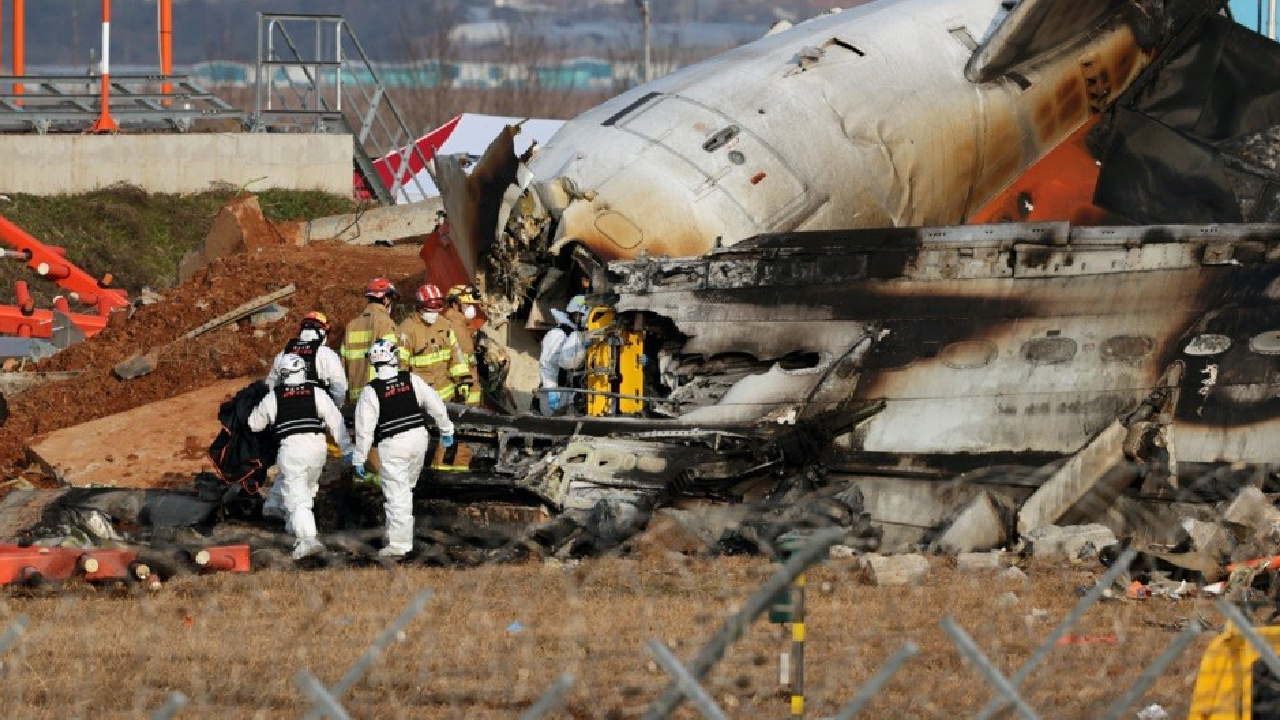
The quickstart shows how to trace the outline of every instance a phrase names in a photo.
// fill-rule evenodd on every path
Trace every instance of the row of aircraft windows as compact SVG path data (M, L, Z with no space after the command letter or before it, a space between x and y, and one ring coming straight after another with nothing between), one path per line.
M1029 363L1037 365L1050 365L1066 363L1073 359L1079 351L1079 344L1071 338L1055 336L1031 339L1020 347L1019 355ZM962 341L948 345L941 350L938 357L946 366L956 369L979 369L992 363L998 355L998 348L994 343L987 341ZM1099 344L1098 353L1104 362L1130 362L1142 359L1152 352L1155 340L1147 336L1124 335L1110 338Z

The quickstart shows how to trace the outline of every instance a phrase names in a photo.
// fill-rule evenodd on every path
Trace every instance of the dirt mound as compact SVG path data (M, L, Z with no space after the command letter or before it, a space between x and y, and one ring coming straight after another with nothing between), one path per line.
M24 465L24 446L30 437L126 410L196 389L218 380L266 374L271 359L292 336L302 315L315 308L328 314L331 324L330 344L336 348L344 325L363 309L362 290L368 279L382 274L407 289L423 272L415 247L376 248L323 244L305 247L275 246L226 257L199 271L192 280L167 291L162 302L141 308L123 327L113 328L38 365L38 371L83 370L87 373L75 379L41 386L10 400L11 417L0 431L0 465L9 477ZM258 296L277 290L290 282L297 286L297 294L280 302L290 310L285 320L257 329L246 320L176 344L162 352L158 367L151 374L129 381L118 380L110 368L131 355L176 340L187 331Z

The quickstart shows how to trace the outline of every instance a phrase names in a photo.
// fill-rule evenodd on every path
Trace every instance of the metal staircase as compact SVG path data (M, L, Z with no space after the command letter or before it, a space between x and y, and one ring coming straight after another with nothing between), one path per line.
M354 139L355 167L371 196L384 203L393 204L399 195L399 177L390 188L375 168L374 160L396 151L403 152L402 162L414 154L424 165L428 158L413 144L419 135L411 131L386 90L377 71L345 19L341 15L258 13L258 48L252 128L257 131L350 133ZM426 189L410 178L422 195Z

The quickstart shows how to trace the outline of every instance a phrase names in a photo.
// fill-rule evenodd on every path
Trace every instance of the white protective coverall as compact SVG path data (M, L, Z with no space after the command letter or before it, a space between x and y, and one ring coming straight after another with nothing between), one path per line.
M344 364L336 351L326 345L320 345L316 352L315 365L318 378L328 385L327 392L339 407L345 402L348 384ZM282 352L276 355L266 380L267 385L274 388L282 381L280 367L281 359L288 353ZM304 336L309 331L303 330Z
M414 428L384 439L378 445L381 484L386 518L386 554L404 555L412 550L414 527L412 492L424 466L429 445L429 434L425 428ZM359 397L355 409L355 448L352 464L357 468L364 464L371 449L380 414L380 402L376 389L366 384ZM431 417L442 435L453 435L454 428L443 402L435 391L416 374L409 374L417 405ZM378 378L393 379L398 372L394 366L377 367Z
M321 344L316 350L315 367L319 380L328 384L328 393L339 409L345 401L348 387L345 369L340 356L328 346ZM263 507L263 516L286 518L283 483L276 482L271 487ZM265 381L267 385L273 389L282 382L281 364L288 351L277 354ZM307 328L300 333L299 340L309 342L320 338L315 330Z
M541 346L539 369L542 388L554 388L559 386L559 375L561 370L570 371L581 368L585 362L586 352L584 333L580 330L567 330L574 325L568 316L562 311L553 309L551 313L559 324L544 336ZM551 392L541 394L545 399L544 406L546 411L554 412L569 402L572 397L572 393Z
M315 496L319 487L319 478L327 458L327 447L323 433L306 433L290 435L282 439L277 457L278 476L274 485L280 487L286 520L286 531L299 539L314 540L318 535L312 510ZM315 398L317 413L333 438L344 454L353 450L339 408L326 393L316 391ZM274 391L264 397L251 413L248 422L251 431L260 432L275 423L277 412L277 399ZM300 384L306 380L302 373L285 379L286 386Z

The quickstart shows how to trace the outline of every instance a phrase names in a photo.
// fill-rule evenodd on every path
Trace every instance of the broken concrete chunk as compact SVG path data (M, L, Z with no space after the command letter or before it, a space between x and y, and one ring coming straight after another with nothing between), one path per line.
M285 319L288 313L288 309L276 303L271 304L256 312L250 316L250 323L256 327L261 327L275 323Z
M1247 527L1258 533L1269 534L1280 529L1280 512L1260 490L1254 487L1245 487L1234 499L1223 514L1224 521Z
M137 298L137 303L144 306L156 304L164 299L162 295L158 294L149 287L143 287L140 292Z
M1076 559L1086 550L1086 546L1091 545L1095 552L1119 542L1110 529L1100 524L1085 525L1064 527L1048 526L1036 529L1025 535L1024 539L1030 544L1032 554L1037 557Z
M968 571L991 570L1001 569L1005 553L1000 551L992 552L970 552L960 553L957 557L957 569Z
M1015 607L1019 604L1019 599L1017 595L1011 592L1006 592L997 597L997 606L1001 609L1011 609Z
M1181 525L1191 538L1192 546L1195 551L1208 553L1212 556L1227 556L1235 545L1234 538L1228 530L1219 524L1192 519L1185 519Z
M988 493L982 492L962 507L958 514L935 544L937 550L946 553L969 552L987 550L1003 545L1008 539L1004 521L996 504Z
M1019 534L1024 536L1036 529L1051 525L1059 520L1098 485L1123 458L1123 446L1127 431L1117 420L1111 424L1079 452L1066 461L1024 504L1018 514L1017 529Z
M877 586L887 586L917 584L921 582L928 573L930 564L927 558L918 554L889 556L875 555L868 556L867 561L870 568L873 581Z
M853 548L846 545L837 544L832 546L829 550L829 557L833 559L840 559L854 556L856 552Z
M1029 578L1024 571L1017 567L1009 567L1000 573L999 577L1002 582L1011 584L1016 583L1023 583L1027 582Z

